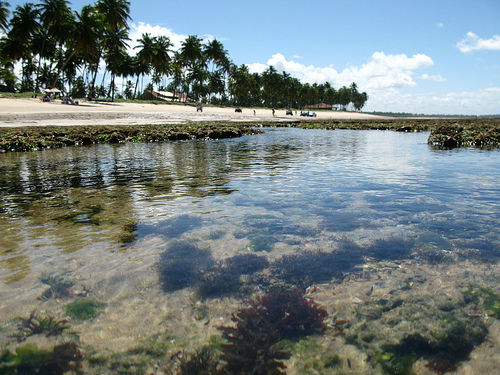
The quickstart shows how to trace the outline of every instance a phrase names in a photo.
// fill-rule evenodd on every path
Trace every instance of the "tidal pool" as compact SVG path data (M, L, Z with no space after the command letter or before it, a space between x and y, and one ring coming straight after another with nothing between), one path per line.
M16 350L35 343L37 350L55 351L59 343L76 342L79 354L72 360L87 373L186 372L185 365L205 348L210 348L209 358L217 363L211 372L228 373L227 327L239 327L235 314L269 291L295 289L327 311L323 328L294 335L281 333L272 345L288 354L276 357L285 373L444 373L484 373L500 365L500 302L498 261L500 256L500 149L437 149L426 144L429 133L402 133L390 131L312 130L269 128L264 134L227 140L103 145L0 155L0 342L4 355L0 367L15 368L14 361L4 353L22 357Z

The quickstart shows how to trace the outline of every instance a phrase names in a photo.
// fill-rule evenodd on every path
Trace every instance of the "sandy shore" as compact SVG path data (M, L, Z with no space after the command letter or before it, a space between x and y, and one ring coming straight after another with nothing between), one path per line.
M39 99L22 99L0 98L0 127L25 126L72 125L134 125L157 124L176 124L194 121L286 121L293 119L306 119L299 116L300 112L294 112L293 116L287 116L285 110L277 110L274 118L270 109L255 109L255 115L253 109L243 108L241 113L236 113L234 108L204 107L202 112L197 112L195 107L191 106L143 103L105 103L81 101L79 105L70 105L62 104L60 100L50 103L43 102ZM360 113L327 111L315 111L317 115L316 119L350 119L357 120L382 118L378 116Z

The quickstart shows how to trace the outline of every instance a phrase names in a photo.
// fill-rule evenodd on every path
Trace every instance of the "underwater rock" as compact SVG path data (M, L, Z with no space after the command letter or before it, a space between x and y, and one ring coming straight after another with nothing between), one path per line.
M49 285L49 287L42 295L42 299L51 298L68 298L72 296L72 292L71 290L75 283L70 278L65 275L61 274L43 274L40 281L44 284Z

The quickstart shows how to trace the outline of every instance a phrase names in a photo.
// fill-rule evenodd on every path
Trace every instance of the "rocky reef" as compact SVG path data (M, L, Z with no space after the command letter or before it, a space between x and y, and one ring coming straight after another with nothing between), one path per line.
M214 122L210 123L192 123L173 125L138 125L104 126L95 125L91 126L64 126L0 128L0 151L6 152L11 151L29 151L50 148L58 148L67 146L112 143L137 142L150 142L184 140L203 139L224 139L259 133L260 131L241 124L226 122Z
M444 122L438 125L432 132L428 140L429 144L434 145L451 148L451 147L466 146L493 147L498 147L500 144L500 119L486 119L484 120L473 120L449 122Z

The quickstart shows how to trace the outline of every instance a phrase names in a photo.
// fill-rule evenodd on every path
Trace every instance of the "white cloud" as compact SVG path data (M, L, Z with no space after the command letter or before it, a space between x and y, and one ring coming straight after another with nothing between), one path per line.
M393 88L386 90L379 90L372 93L363 111L380 111L439 114L479 115L500 114L500 87L494 87L473 91L451 92L440 95L432 94L424 94L420 95L404 94Z
M131 49L138 45L137 40L141 38L143 34L149 33L152 37L157 36L167 36L170 40L173 45L172 49L176 50L180 48L182 43L187 37L188 35L178 34L167 28L158 25L154 26L141 22L137 24L131 24L129 35L130 39L129 43L128 43ZM137 52L133 52L134 54Z
M285 71L303 82L314 83L330 82L335 86L341 86L356 82L358 86L367 89L375 89L397 87L412 87L416 85L412 77L415 69L430 67L434 65L432 59L426 55L420 54L409 57L403 54L395 55L387 55L382 52L375 52L371 57L368 63L364 64L360 67L354 66L349 66L341 72L339 72L331 66L327 67L321 67L309 66L293 61L287 61L283 55L278 53L274 55L268 60L267 65L258 63L248 65L251 72L262 72L270 66L274 66L280 72Z
M445 82L446 80L447 79L440 75L435 75L423 74L418 78L425 80L429 80L437 82Z
M444 23L440 22L435 24L437 25L436 26L439 28L443 28L444 27Z
M472 32L468 32L466 38L457 43L457 48L463 53L470 53L477 50L500 50L500 35L495 35L489 39L483 39L479 37L479 36Z
M336 88L356 82L361 91L366 91L369 95L369 99L363 110L368 111L381 111L438 114L452 114L475 115L500 114L500 88L496 87L473 91L468 91L437 94L430 93L418 94L409 93L408 89L414 88L417 84L414 80L417 70L431 67L435 64L431 58L423 54L417 54L410 57L404 54L392 55L381 52L375 52L367 62L361 66L349 66L340 72L332 67L323 67L307 66L292 60L288 62L282 54L276 54L271 57L266 64L257 63L248 65L251 72L262 72L272 65L280 72L285 71L303 82L316 83L330 82ZM425 73L418 75L418 79L440 82L447 81L442 75L430 75Z

